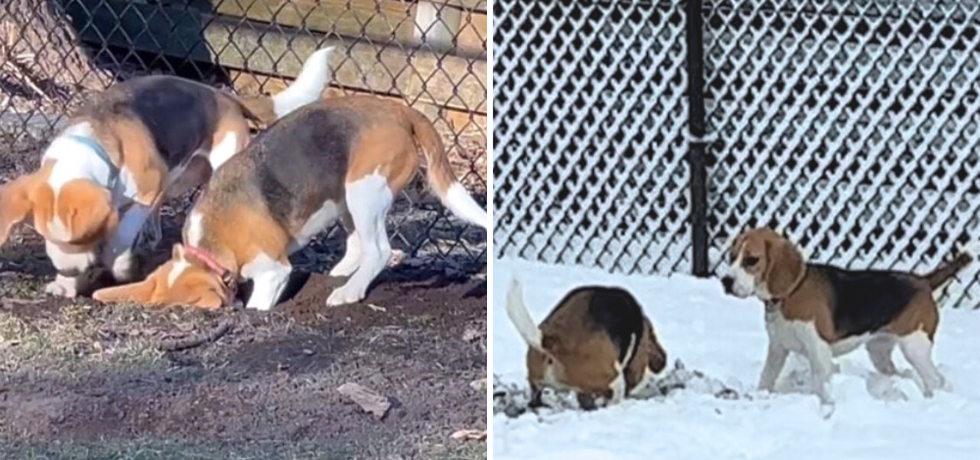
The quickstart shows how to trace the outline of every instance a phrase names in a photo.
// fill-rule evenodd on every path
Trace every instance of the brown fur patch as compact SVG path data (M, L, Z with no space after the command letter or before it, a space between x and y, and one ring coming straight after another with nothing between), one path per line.
M916 284L923 284L917 287L918 291L909 304L897 317L886 326L885 330L900 336L905 336L921 330L926 333L930 341L933 341L939 320L938 308L932 296L931 290L927 281L916 280Z
M179 306L189 306L207 309L216 309L229 304L231 294L216 276L199 262L186 256L181 245L177 244L173 249L172 259L159 267L143 281L120 286L101 289L92 294L94 299L103 302L135 302L156 307ZM179 265L183 267L180 275L170 285L171 273Z
M34 212L34 196L38 187L46 181L50 173L51 165L46 165L41 171L20 177L0 187L0 247L5 243L12 228L31 217Z

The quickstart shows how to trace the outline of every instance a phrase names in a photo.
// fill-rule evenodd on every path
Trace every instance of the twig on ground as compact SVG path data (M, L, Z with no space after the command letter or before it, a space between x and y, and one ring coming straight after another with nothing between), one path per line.
M162 351L179 351L197 347L209 343L216 341L231 330L233 323L231 320L223 319L216 328L186 337L175 339L162 339L156 344L156 348Z

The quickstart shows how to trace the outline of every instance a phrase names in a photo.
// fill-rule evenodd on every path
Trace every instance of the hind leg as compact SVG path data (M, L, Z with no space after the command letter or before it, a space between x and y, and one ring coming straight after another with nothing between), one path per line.
M893 375L897 374L896 368L891 358L892 353L895 346L895 342L894 338L888 336L880 335L873 338L865 345L873 364L877 371L885 375Z
M365 297L367 289L376 276L384 269L391 257L391 250L384 225L386 216L393 202L393 195L385 178L381 175L371 174L347 185L346 200L360 245L360 255L357 268L346 284L332 292L327 301L328 306L342 305L359 301Z
M346 277L352 275L358 268L361 255L360 239L354 225L352 218L349 213L344 212L341 218L343 226L348 235L346 242L345 253L343 257L334 267L328 275L335 277Z
M923 394L927 397L931 397L935 389L942 389L945 385L945 379L936 367L932 360L931 354L933 344L923 331L917 331L899 339L899 344L903 354L921 378L923 385Z

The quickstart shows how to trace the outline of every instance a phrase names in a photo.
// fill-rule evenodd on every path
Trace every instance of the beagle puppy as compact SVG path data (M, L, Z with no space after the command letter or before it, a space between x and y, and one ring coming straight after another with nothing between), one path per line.
M541 407L541 392L545 387L575 392L581 408L587 410L595 409L597 398L603 398L607 404L617 403L637 388L644 388L649 381L666 368L667 354L658 341L651 323L634 297L627 290L611 287L586 286L574 289L563 298L540 325L536 326L524 304L521 283L514 277L509 288L506 307L509 318L529 347L526 357L529 384L531 389L531 407Z
M721 278L725 291L741 298L756 296L766 304L766 326L769 338L768 352L758 388L772 391L789 352L800 353L809 360L814 390L824 404L832 404L828 384L834 368L831 359L865 345L875 368L884 375L897 374L890 355L897 344L920 378L923 395L930 397L934 390L944 388L946 381L932 361L931 353L940 314L931 293L972 261L972 255L959 253L953 261L923 276L897 271L847 270L828 265L807 263L795 245L771 229L759 228L743 232L733 242L730 275Z
M249 120L267 125L298 107L318 99L330 78L328 59L333 48L319 50L309 57L298 79L283 92L271 97L242 98L186 79L169 76L147 76L121 82L94 97L74 115L66 129L55 137L44 153L38 171L13 180L0 188L0 247L5 242L13 226L30 219L45 241L46 253L57 270L57 277L44 289L50 294L73 297L78 294L80 276L96 266L106 268L117 282L131 282L137 269L132 250L148 219L152 245L160 240L158 207L165 197L175 196L205 181L210 173L243 149L249 141Z
M442 140L429 120L419 112L397 102L362 96L326 99L301 108L263 131L244 151L216 170L189 214L183 230L183 244L175 246L172 259L141 282L97 291L94 296L99 301L133 301L160 306L179 305L214 308L230 303L236 283L252 279L254 286L246 307L267 311L277 303L292 272L288 256L306 245L314 237L339 219L348 233L345 254L329 275L349 278L346 284L332 292L327 301L329 307L363 300L369 285L388 263L392 254L384 221L396 195L413 179L419 167L419 154L425 156L429 184L441 201L453 214L470 223L487 228L487 212L473 200L453 174Z

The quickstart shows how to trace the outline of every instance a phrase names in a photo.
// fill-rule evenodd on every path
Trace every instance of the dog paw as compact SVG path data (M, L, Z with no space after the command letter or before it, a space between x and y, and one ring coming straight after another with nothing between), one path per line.
M388 261L388 267L396 267L402 264L406 257L404 251L395 249L397 250L392 250L391 254Z
M326 304L328 307L344 305L358 302L364 298L364 291L362 290L352 289L346 285L334 290L327 299Z
M342 259L329 273L329 277L349 277L357 270L358 266L357 262L348 263Z
M75 288L70 286L66 286L56 280L49 283L45 286L44 292L51 295L70 298L74 298L77 297L77 292Z

